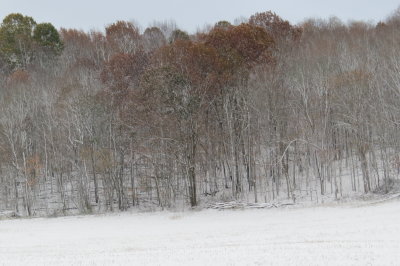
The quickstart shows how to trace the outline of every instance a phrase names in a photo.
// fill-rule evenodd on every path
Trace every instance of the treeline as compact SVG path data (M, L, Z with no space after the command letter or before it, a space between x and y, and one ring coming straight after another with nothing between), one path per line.
M308 20L295 26L271 12L253 14L245 23L236 26L224 21L193 35L179 29L171 22L157 23L143 31L130 22L119 21L106 27L104 32L84 32L73 29L55 30L50 23L37 24L32 18L18 14L11 14L4 19L0 31L0 210L13 210L23 215L34 215L112 210L125 210L133 206L144 208L171 208L184 205L195 206L208 201L231 200L266 202L288 198L294 200L304 197L317 200L326 195L333 195L338 199L352 192L389 191L392 180L397 178L400 161L399 155L400 95L400 16L395 14L377 25L361 22L344 23L334 18L327 20Z

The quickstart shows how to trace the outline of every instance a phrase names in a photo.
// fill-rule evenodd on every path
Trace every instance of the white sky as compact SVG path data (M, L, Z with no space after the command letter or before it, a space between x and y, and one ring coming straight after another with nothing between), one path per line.
M206 24L213 24L218 21L223 20L234 21L234 19L242 16L247 17L257 12L272 10L282 17L294 23L300 22L306 18L312 17L327 18L334 15L347 22L349 20L380 21L392 13L400 4L399 0L245 0L129 0L18 0L0 0L0 21L8 14L17 12L31 16L39 23L44 22L50 22L57 27L82 29L86 31L92 29L103 30L105 25L112 23L118 20L136 21L144 28L154 21L160 21L174 19L179 27L193 33L198 27L202 28Z

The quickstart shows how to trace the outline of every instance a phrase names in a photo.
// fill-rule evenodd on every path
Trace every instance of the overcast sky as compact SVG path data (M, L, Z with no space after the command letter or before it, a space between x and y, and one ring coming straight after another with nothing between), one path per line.
M382 20L399 7L400 1L396 0L245 0L130 0L7 0L0 0L0 13L1 21L7 14L16 12L31 16L39 23L44 22L50 22L57 27L81 29L87 31L91 29L103 30L104 26L118 20L136 21L144 28L154 21L160 21L174 19L179 27L193 33L197 28L201 28L206 24L213 24L218 21L223 20L234 21L234 19L242 16L247 17L257 12L272 10L282 17L294 23L298 23L309 17L327 18L331 16L336 16L345 21L351 20L378 21Z

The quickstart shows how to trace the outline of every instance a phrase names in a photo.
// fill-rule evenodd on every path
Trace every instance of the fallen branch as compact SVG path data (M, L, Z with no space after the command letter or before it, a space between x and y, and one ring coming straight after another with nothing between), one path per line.
M290 205L294 205L294 203L246 203L233 201L231 202L227 202L213 203L208 205L207 208L220 210L229 209L264 209L277 208Z

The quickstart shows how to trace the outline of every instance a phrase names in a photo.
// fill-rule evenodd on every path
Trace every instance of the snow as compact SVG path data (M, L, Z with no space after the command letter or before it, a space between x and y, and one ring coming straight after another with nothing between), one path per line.
M166 212L150 213L125 213L104 215L6 220L0 221L0 265L235 265L400 265L400 201L395 199L377 204L358 204L332 205L320 207L296 207L273 209L216 211L217 210L190 211L179 213Z

